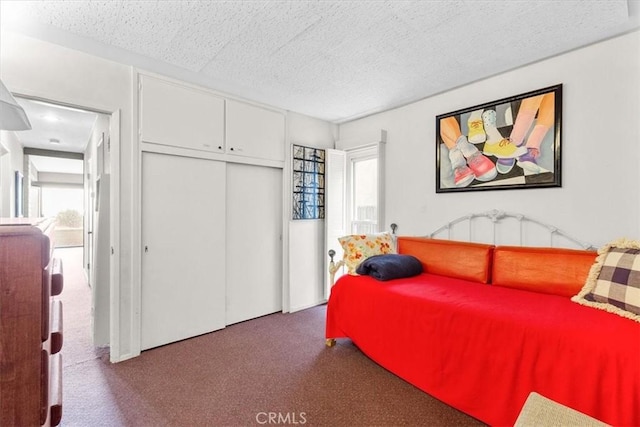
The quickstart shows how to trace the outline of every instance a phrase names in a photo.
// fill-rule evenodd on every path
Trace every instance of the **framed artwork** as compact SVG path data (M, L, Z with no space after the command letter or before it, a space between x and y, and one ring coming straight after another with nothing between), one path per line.
M479 190L517 189L561 186L561 141L562 109L562 84L553 86L436 116L436 192L440 193Z
M293 144L292 149L293 158L292 161L293 180L292 178L293 190L293 212L292 216L294 220L305 219L324 219L325 215L325 150L297 145Z

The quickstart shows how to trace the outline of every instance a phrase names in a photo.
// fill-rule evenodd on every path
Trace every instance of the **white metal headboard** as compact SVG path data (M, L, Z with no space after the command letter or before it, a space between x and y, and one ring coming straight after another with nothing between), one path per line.
M548 235L548 240L537 246L560 247L566 247L557 244L557 241L563 239L573 245L586 250L596 250L597 248L590 244L577 239L554 226L542 222L519 213L511 213L493 209L486 212L469 214L450 221L424 237L474 241L474 225L479 225L476 220L481 218L488 219L491 223L490 237L483 243L489 243L497 245L499 240L497 230L499 225L504 225L510 218L517 223L517 232L510 234L516 234L515 242L510 245L531 246L525 240L525 225L530 224L535 226L536 230L544 230ZM330 286L334 284L336 272L344 265L343 260L334 261L335 251L329 249L330 264L329 262ZM458 235L454 236L452 231L456 225L463 223L468 221L468 231L464 237ZM394 244L397 239L397 224L393 223L390 226ZM536 232L535 234L539 241L543 241L545 237Z
M458 218L445 224L427 236L432 238L438 237L446 231L446 238L452 239L452 230L455 225L468 221L468 229L469 241L473 233L474 218L488 218L492 224L492 231L493 239L491 243L497 244L496 233L497 225L505 219L510 218L518 221L519 239L519 245L524 247L524 227L526 223L534 224L547 231L549 235L549 246L555 248L557 237L561 237L586 250L596 250L597 248L590 244L582 241L571 236L556 227L526 216L522 214L506 212L494 209L486 212L469 214ZM395 230L394 223L391 227Z

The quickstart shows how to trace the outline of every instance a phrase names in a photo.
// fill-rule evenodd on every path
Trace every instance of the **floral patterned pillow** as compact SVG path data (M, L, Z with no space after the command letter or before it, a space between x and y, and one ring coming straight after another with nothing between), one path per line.
M343 260L350 275L357 275L356 270L359 264L370 256L394 253L396 253L393 241L389 233L380 233L382 234L358 235L350 235L341 237L338 239L343 249L344 253Z

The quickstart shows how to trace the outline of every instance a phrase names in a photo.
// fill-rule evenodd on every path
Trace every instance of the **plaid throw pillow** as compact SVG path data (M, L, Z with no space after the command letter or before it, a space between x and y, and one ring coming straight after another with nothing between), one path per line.
M640 242L631 241L623 239L606 245L598 251L599 255L591 269L585 285L579 294L573 297L572 300L581 304L605 310L631 319L640 322Z

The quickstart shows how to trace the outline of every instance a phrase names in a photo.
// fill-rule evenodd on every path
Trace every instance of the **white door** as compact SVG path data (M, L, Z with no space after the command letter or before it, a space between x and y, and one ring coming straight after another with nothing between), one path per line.
M337 150L327 150L326 168L326 204L325 213L326 235L325 246L327 253L330 249L335 251L334 261L338 263L343 257L343 252L338 241L339 237L349 234L365 234L376 233L385 229L384 222L384 162L385 158L384 143L377 143L370 145L356 148L345 151ZM328 272L325 281L325 294L328 299L332 284L344 273L343 269L339 269L335 274L333 283ZM326 257L325 271L329 271L329 258Z
M227 324L235 323L282 310L282 170L274 168L236 164L228 164L227 169L227 274Z
M142 240L141 349L143 350L220 329L225 325L225 163L214 161L144 152L142 156Z
M93 174L94 172L91 166L92 162L92 156L85 161L87 172L85 175L87 192L84 193L85 197L86 239L84 242L86 256L85 257L85 267L87 280L90 287L94 287L94 277L92 272L94 259L94 248L93 229L94 213L93 209L95 201L95 194L92 188L92 181L94 178Z
M340 150L326 149L326 179L325 200L326 204L325 215L325 252L323 258L325 261L325 286L324 290L325 298L329 297L330 289L332 285L329 270L329 261L328 252L332 249L335 253L334 258L334 262L339 262L343 257L343 251L339 243L338 238L346 234L346 217L345 213L346 195L346 152ZM341 276L343 272L340 269L335 275L335 280Z

